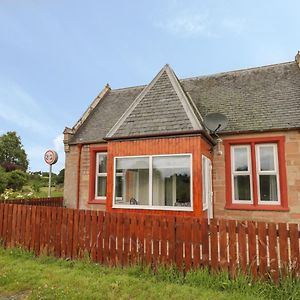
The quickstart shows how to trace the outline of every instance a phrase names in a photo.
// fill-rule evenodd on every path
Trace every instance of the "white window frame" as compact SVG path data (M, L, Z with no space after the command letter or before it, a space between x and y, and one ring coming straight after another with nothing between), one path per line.
M231 179L232 199L232 203L235 204L252 204L254 203L253 194L253 187L252 170L251 149L251 145L244 144L242 145L232 145L230 151L231 149ZM234 181L234 177L239 175L242 176L249 175L250 177L250 200L236 200L235 197ZM239 148L246 148L247 150L248 171L235 171L234 168L234 161L235 163L234 156L234 149L238 149Z
M203 211L208 210L208 203L209 199L208 194L208 178L209 174L208 165L208 159L206 156L202 155L202 201Z
M279 176L278 157L278 148L276 143L265 143L263 144L256 144L255 146L256 158L256 165L257 169L256 170L257 190L258 200L258 204L267 205L281 205L280 192ZM260 189L260 183L259 176L262 175L276 175L277 191L278 201L271 201L261 200ZM274 170L266 171L261 171L260 158L260 153L259 149L264 147L272 147L273 149L274 166Z
M193 211L193 157L191 153L181 153L179 154L170 154L152 155L130 156L118 156L114 157L114 168L113 191L113 202L112 207L114 208L133 209L156 210L184 211ZM191 205L190 207L170 206L162 206L152 205L153 201L152 196L153 166L152 162L154 157L171 157L174 156L190 156L190 199ZM149 205L137 205L115 204L115 196L116 174L116 160L119 158L136 158L145 157L149 159Z
M96 155L96 164L95 181L95 199L98 200L106 200L106 195L104 196L99 196L97 195L98 187L98 177L101 177L106 178L106 185L107 183L107 169L106 172L99 172L99 157L102 156L106 156L106 161L107 159L107 152L97 152ZM107 192L107 187L106 189L106 194Z

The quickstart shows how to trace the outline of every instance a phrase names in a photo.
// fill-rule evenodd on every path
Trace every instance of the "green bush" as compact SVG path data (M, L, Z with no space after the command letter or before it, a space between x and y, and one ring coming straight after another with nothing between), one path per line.
M20 170L15 170L7 173L7 180L8 178L7 184L7 188L10 188L14 190L20 191L26 182L27 180L27 174L24 172Z
M0 194L3 193L7 186L8 180L7 175L4 169L0 167Z

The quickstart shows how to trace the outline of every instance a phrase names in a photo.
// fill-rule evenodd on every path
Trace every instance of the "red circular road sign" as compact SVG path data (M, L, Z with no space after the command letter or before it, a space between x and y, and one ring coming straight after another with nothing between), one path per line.
M44 159L47 164L52 165L56 163L58 159L58 156L56 151L52 150L47 150L44 156Z

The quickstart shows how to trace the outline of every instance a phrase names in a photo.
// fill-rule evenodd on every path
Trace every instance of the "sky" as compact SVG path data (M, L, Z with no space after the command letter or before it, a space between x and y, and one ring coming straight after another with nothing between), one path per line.
M290 61L294 60L295 55L300 48L300 31L299 2L287 0L244 1L220 0L183 1L169 0L134 1L52 0L0 0L0 135L15 130L21 139L30 162L29 171L49 170L42 157L48 148L58 151L59 161L53 168L55 173L64 168L63 131L65 127L72 127L107 83L113 88L118 88L149 83L166 63L170 64L179 78L184 78Z

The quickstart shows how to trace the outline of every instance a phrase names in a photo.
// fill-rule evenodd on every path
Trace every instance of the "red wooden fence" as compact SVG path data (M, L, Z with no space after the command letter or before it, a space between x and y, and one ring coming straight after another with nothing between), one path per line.
M29 205L44 206L48 206L63 207L63 197L52 197L50 198L37 198L27 199L29 198L19 199L20 198L14 199L0 200L0 203L15 204Z
M247 221L223 220L214 220L208 225L206 220L197 218L133 214L109 213L69 209L58 207L26 206L22 205L0 204L0 239L3 247L11 247L20 246L38 254L42 253L64 258L78 259L88 254L92 260L102 264L122 266L137 263L151 265L155 268L159 264L168 265L173 264L184 271L204 266L210 268L212 272L222 270L234 276L239 270L247 274L251 274L255 277L270 277L276 281L287 272L299 273L299 229L298 224L281 224Z

